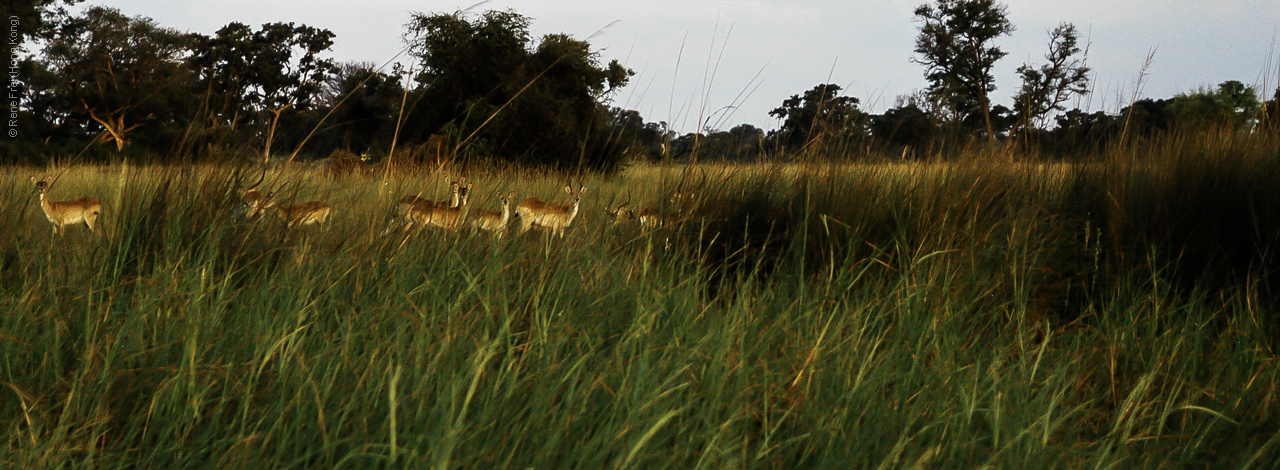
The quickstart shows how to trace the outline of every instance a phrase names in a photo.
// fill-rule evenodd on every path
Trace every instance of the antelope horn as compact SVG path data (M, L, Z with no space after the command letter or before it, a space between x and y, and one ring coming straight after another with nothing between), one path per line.
M251 190L259 186L264 180L265 179L266 167L264 166L261 173L258 181L248 188L245 190Z

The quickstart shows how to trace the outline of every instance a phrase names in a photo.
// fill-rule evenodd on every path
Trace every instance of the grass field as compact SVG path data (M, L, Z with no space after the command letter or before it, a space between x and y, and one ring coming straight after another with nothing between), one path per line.
M633 167L614 177L471 170L474 207L495 210L498 191L559 202L569 182L587 186L580 217L563 240L537 233L503 238L428 229L380 238L404 193L445 200L449 173L405 172L330 176L303 166L271 169L262 181L282 202L323 200L335 208L329 226L288 229L270 219L250 223L231 217L239 192L264 174L257 168L70 167L50 192L56 201L92 194L104 207L102 235L75 226L54 237L27 180L59 169L0 168L0 407L5 443L0 466L19 468L1274 468L1280 465L1275 250L1280 248L1280 147L1275 140L1228 135L1164 140L1123 150L1095 164L1022 165L979 158L949 163ZM626 200L664 212L670 222L658 230L609 223L601 207ZM697 193L697 207L672 207L667 198L676 191Z

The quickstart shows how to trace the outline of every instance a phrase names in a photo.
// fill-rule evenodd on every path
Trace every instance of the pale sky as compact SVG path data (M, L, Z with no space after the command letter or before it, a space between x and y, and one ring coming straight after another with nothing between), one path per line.
M148 16L167 28L210 34L234 20L257 28L268 22L296 22L327 29L337 34L331 56L340 61L387 62L403 49L402 34L411 12L438 13L511 9L531 19L532 36L563 32L592 44L603 64L615 58L636 72L629 86L613 95L614 105L639 111L647 121L667 121L680 133L697 131L700 120L722 130L744 122L769 130L781 124L767 113L787 98L825 82L841 85L845 94L862 100L862 109L878 113L893 105L895 97L926 87L922 66L911 62L917 29L911 12L925 0L792 1L762 0L594 0L494 0L477 5L444 0L298 1L90 0L89 4L114 7L129 15ZM1094 93L1069 106L1114 112L1131 98L1143 61L1151 50L1156 52L1140 95L1160 99L1233 79L1273 91L1280 76L1280 0L1007 0L1008 14L1017 31L997 42L1009 54L996 65L997 90L992 103L1007 105L1019 84L1014 70L1023 63L1043 64L1049 30L1061 22L1073 22L1090 45L1088 62L1093 71ZM408 66L412 59L403 55L397 60Z

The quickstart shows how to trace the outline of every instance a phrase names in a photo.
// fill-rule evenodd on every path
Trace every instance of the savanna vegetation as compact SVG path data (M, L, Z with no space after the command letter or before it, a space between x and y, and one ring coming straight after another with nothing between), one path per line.
M73 3L42 0L14 6L39 49L21 62L23 135L0 143L7 163L0 170L0 465L16 468L1272 468L1280 465L1278 250L1280 243L1280 143L1271 102L1235 80L1167 99L1136 99L1115 114L1064 109L1069 97L1087 92L1087 65L1072 24L1051 30L1047 64L1019 67L1022 85L1009 107L989 102L1000 37L1013 33L1002 4L987 0L942 0L919 7L917 55L931 86L874 115L829 83L780 101L781 128L768 132L746 125L681 135L608 102L631 72L568 35L529 36L529 19L513 12L415 14L406 28L406 47L418 65L336 64L324 57L335 36L304 24L228 25L212 36L180 33L101 7L66 12ZM566 188L586 188L563 238L550 229L518 234L519 219L497 234L471 227L466 218L532 197L563 204ZM93 206L96 230L61 215ZM453 187L466 189L457 208L449 201ZM459 222L430 223L452 209Z

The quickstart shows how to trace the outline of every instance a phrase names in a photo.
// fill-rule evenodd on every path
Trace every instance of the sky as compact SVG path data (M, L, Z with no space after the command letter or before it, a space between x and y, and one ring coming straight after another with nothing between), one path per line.
M628 86L612 94L612 105L639 111L646 121L670 123L671 129L683 133L707 128L725 130L744 122L770 131L782 124L768 113L789 97L826 82L842 86L846 95L860 99L862 109L877 114L894 105L895 98L927 87L923 67L911 61L918 27L911 12L925 0L719 0L533 0L454 3L446 0L297 1L119 0L93 2L87 4L114 7L131 16L148 16L164 27L210 35L233 20L256 27L272 22L294 22L327 29L337 34L331 55L335 60L383 63L394 60L410 66L413 58L402 55L404 26L413 13L479 12L510 9L530 18L532 36L563 32L590 43L603 63L616 59L636 72ZM1069 107L1115 112L1135 97L1167 98L1234 79L1262 90L1275 90L1280 74L1280 0L1006 0L1008 17L1018 30L996 42L1008 55L996 64L993 104L1008 104L1019 85L1015 70L1022 64L1044 64L1049 30L1063 22L1075 23L1087 45L1093 92L1069 103ZM1152 59L1138 90L1139 77L1148 54Z

